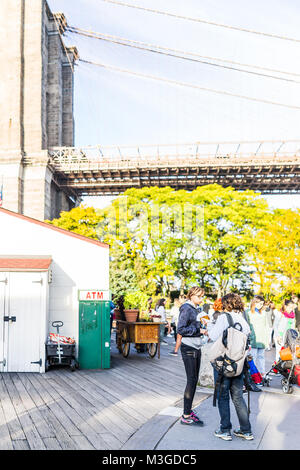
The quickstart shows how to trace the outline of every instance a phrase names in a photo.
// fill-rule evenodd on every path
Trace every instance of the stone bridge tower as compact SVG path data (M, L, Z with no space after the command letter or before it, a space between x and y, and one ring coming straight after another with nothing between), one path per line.
M61 210L68 210L76 204L76 194L64 191L55 180L54 171L49 162L48 149L57 146L74 146L73 89L73 67L77 57L76 47L65 47L58 30L63 33L67 21L62 13L54 16L45 0L0 0L0 180L0 189L3 181L3 207L42 220L57 217Z

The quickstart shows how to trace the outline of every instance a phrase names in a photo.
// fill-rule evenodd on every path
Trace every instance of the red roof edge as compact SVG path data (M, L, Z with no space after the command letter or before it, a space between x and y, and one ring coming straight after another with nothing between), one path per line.
M98 246L109 249L110 245L90 238L67 230L47 223L15 212L9 210L2 207L0 207L0 213L2 212L6 213L6 214L29 222L58 232L62 234L67 235Z
M51 258L43 258L21 257L4 257L0 256L0 270L4 269L11 270L23 270L44 271L48 271L52 260Z

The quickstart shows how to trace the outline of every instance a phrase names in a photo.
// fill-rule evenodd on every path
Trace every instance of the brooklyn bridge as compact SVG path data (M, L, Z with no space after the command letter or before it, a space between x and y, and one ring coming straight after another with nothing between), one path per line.
M175 189L192 190L201 185L217 183L225 187L231 186L239 190L249 189L267 194L284 193L300 193L300 140L245 142L200 142L151 145L111 146L97 146L75 147L74 112L74 65L79 59L77 47L65 45L63 35L67 28L67 22L63 13L53 13L45 0L16 1L0 0L0 62L6 66L0 68L0 177L1 205L6 208L42 220L57 217L62 210L68 210L78 204L84 195L117 195L132 187L139 188L150 186L170 186Z
M281 142L268 141L264 142L238 142L202 143L152 146L130 146L120 147L116 146L104 147L99 146L82 148L63 147L49 150L49 158L59 185L64 189L74 191L79 195L117 195L132 187L139 188L147 186L170 186L176 189L192 190L199 186L208 184L217 183L225 187L231 186L239 190L251 189L265 194L286 193L300 193L300 141L293 141Z

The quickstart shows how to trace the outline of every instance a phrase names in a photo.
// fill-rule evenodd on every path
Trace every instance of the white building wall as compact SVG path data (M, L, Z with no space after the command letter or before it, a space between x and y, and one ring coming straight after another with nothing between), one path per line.
M0 255L38 255L43 256L48 255L52 257L52 282L49 287L49 331L55 331L51 325L52 321L60 320L64 322L64 326L60 330L61 334L72 337L78 342L78 290L93 289L109 290L109 249L59 232L50 228L35 224L0 211Z

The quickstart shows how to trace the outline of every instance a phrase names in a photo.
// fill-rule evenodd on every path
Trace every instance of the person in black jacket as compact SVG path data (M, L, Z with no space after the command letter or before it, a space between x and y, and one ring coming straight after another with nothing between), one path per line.
M204 294L204 290L198 286L194 286L189 291L187 295L187 300L180 308L177 332L182 336L181 345L181 352L187 378L187 382L184 394L184 410L181 419L181 424L190 425L198 425L203 426L204 424L194 412L192 409L192 405L198 380L201 360L201 344L203 336L200 322L201 312L198 307L202 302L202 298Z

